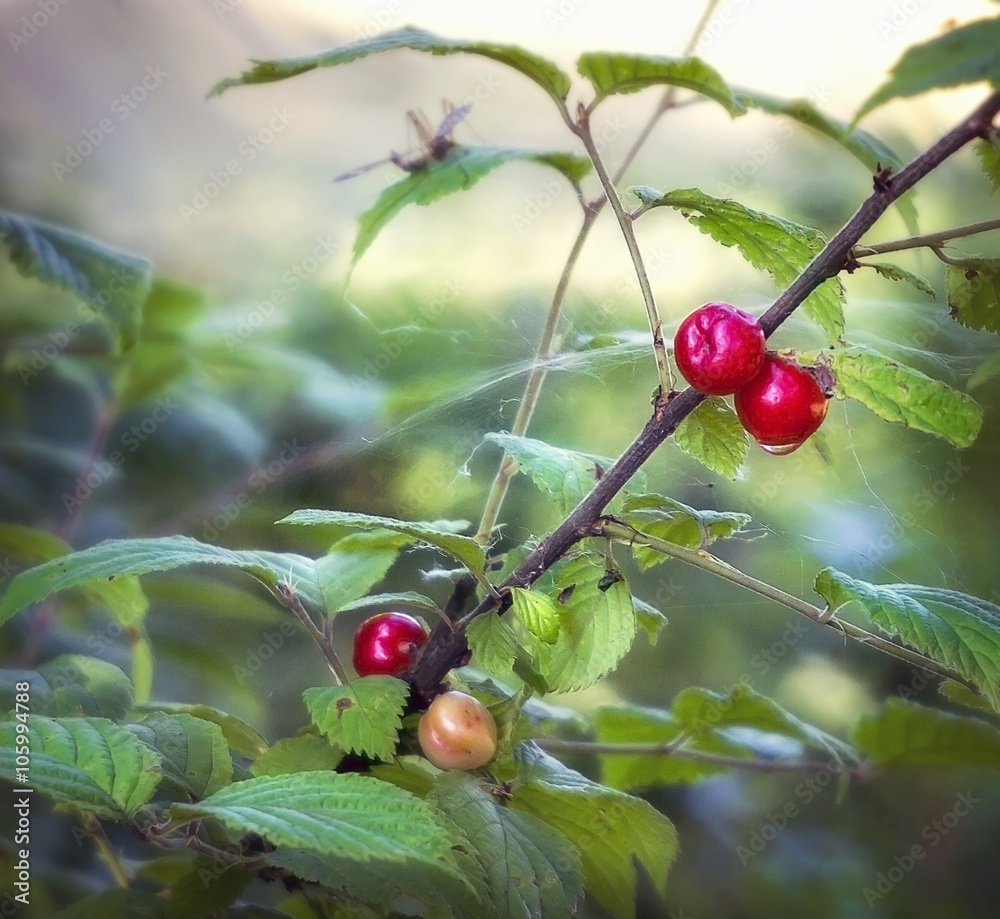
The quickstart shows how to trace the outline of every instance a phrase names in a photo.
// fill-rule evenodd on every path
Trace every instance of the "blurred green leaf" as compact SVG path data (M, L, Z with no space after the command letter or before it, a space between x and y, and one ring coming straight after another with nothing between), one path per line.
M908 47L892 69L892 77L866 100L855 116L854 123L876 108L895 98L911 96L934 89L951 87L988 80L995 86L1000 85L1000 19L982 19L956 27L927 42Z
M470 527L468 521L405 522L391 518L342 511L304 509L296 511L282 519L278 523L315 526L342 526L365 530L385 529L404 534L419 542L432 546L449 555L468 567L473 574L480 576L485 568L485 553L481 545L469 536L457 535L456 531Z
M562 152L479 146L457 146L450 151L444 159L430 163L427 167L415 171L401 181L385 189L372 207L360 215L358 236L355 241L351 265L352 269L387 224L408 204L426 206L447 195L470 188L491 171L506 163L518 161L531 162L555 168L575 185L589 171L590 163L585 158Z
M983 410L971 397L912 368L902 365L863 345L834 349L830 354L836 389L840 395L860 402L881 418L942 438L958 447L967 447L976 440L983 418Z
M1000 608L993 603L952 590L909 584L874 585L848 576L832 568L825 568L818 574L814 588L834 611L848 602L857 602L871 621L890 635L897 635L904 643L950 668L976 685L1000 712Z
M749 444L746 432L735 413L726 401L718 396L704 399L678 426L674 435L675 441L680 448L711 470L731 480L735 479L746 457Z
M216 724L187 714L168 714L161 712L154 712L145 716L141 722L126 727L160 758L163 776L161 788L169 788L179 795L198 799L211 794L228 784L232 780L233 766L228 745L220 727Z
M968 328L1000 333L1000 259L971 258L952 261L946 268L946 279L947 301L954 319Z
M485 42L465 41L441 37L421 29L408 26L399 29L383 32L372 38L358 40L319 54L282 60L254 61L254 66L239 77L222 80L213 87L209 96L219 95L233 86L264 83L285 79L321 67L330 67L349 62L369 55L397 49L408 49L427 52L436 55L448 55L460 53L479 55L495 60L520 72L538 84L561 106L570 88L570 78L554 64L542 57L514 46Z
M597 94L595 103L610 95L632 93L656 85L670 85L692 90L719 103L734 117L745 114L746 106L715 69L696 57L681 58L599 52L582 54L577 61L578 72L592 83Z
M146 260L108 247L86 236L21 215L0 210L0 235L9 248L11 260L21 274L65 289L85 302L78 311L82 322L98 318L111 331L120 348L127 349L136 344L144 303L149 293L152 277L152 266Z
M583 896L580 856L573 844L561 832L533 816L504 806L471 776L458 772L449 772L437 777L429 801L467 842L466 848L482 875L486 894L483 899L489 910L482 915L503 919L523 919L527 917L566 919L577 915L576 907Z
M980 767L1000 769L1000 731L984 721L975 718L961 717L891 697L879 711L862 716L852 730L852 742L879 765L912 765L946 767Z
M214 919L224 914L223 910L233 902L256 877L257 872L236 866L224 867L206 856L195 859L190 870L171 885L166 896L166 911L164 919ZM120 912L107 915L124 916ZM226 912L227 918L233 914ZM253 919L251 914L245 919Z
M322 609L324 601L317 582L315 561L301 556L263 551L238 551L210 545L183 535L158 538L107 540L92 547L51 561L16 575L0 604L0 622L6 621L17 611L58 591L103 580L113 580L123 575L138 575L156 571L167 571L190 564L222 565L241 569L272 589L280 582L289 582L313 608Z
M978 366L969 379L966 387L970 390L979 386L1000 373L1000 351L998 351L988 357Z
M770 274L779 289L783 289L792 283L825 245L826 240L817 230L768 214L748 208L733 200L716 198L696 188L680 189L664 194L644 186L631 189L642 202L641 213L656 207L667 206L680 211L688 220L723 246L736 248L751 265ZM838 278L831 278L818 287L803 303L804 312L822 327L832 344L839 339L844 329L844 289Z
M424 595L411 591L372 594L347 603L341 608L340 612L357 611L394 610L398 609L424 613L430 617L432 622L442 615L440 606L434 601Z
M639 865L646 870L658 895L664 898L668 870L678 850L678 838L673 824L646 801L594 783L545 754L534 745L526 742L515 750L519 782L510 799L510 807L531 814L558 830L571 840L581 855L585 889L609 912L620 919L635 919L637 872Z
M27 780L32 788L60 803L112 820L122 820L132 815L149 800L160 780L158 757L125 728L103 718L71 718L55 719L33 714L28 721L26 736L15 731L16 722L0 722L0 776L11 783L23 785L16 762L16 750L23 735L31 753Z
M0 703L6 711L14 709L15 683L27 681L30 685L31 714L54 717L79 716L101 717L116 721L124 720L131 711L133 704L133 688L129 679L121 669L111 663L87 656L66 654L58 656L39 666L37 670L0 670Z
M364 595L377 583L381 581L398 556L400 550L410 541L406 536L395 534L393 539L387 539L385 534L360 532L349 534L336 542L327 554L316 561L317 580L325 598L325 608L328 615L334 614Z
M166 919L167 901L152 892L135 889L109 888L82 900L68 907L50 915L50 919L106 919L110 916L132 919L137 916L146 919Z
M883 263L861 263L862 267L872 268L881 276L889 280L904 282L930 297L936 298L937 294L932 285L920 275L902 268L896 265L882 262Z
M389 760L394 754L401 722L401 715L409 694L409 686L403 681L391 676L371 675L357 679L348 685L310 688L302 694L313 724L336 746L346 751L352 751L378 759Z

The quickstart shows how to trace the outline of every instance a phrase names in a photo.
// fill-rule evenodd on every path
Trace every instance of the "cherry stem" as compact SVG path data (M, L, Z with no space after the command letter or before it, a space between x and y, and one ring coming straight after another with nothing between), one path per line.
M1000 217L933 233L915 236L878 244L855 246L851 253L854 259L917 248L929 248L935 251L950 241L994 230L1000 229Z

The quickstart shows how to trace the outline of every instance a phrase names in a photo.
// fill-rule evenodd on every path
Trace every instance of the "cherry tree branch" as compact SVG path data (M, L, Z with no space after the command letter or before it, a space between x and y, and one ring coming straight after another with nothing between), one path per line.
M968 143L987 134L1000 107L1000 93L994 93L941 139L894 176L876 183L873 193L759 320L767 336L771 335L820 284L841 272L853 249L893 202ZM611 500L687 416L698 406L705 396L689 388L678 394L662 393L654 405L654 413L638 436L583 500L504 581L497 592L486 597L466 618L466 622L502 608L510 587L528 587L580 540L586 537ZM437 625L411 669L411 678L419 691L432 693L468 649L463 630L453 630L444 623Z

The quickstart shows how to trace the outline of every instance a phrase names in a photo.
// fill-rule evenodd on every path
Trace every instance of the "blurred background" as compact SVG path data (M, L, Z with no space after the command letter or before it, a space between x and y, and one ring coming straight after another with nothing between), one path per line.
M153 261L163 313L178 317L124 398L112 396L122 359L96 326L61 346L53 337L76 315L74 299L1 266L0 520L46 529L80 548L106 538L181 533L224 545L319 553L327 547L308 529L272 525L297 507L324 507L417 519L477 519L499 457L483 433L509 429L554 286L580 223L579 202L559 175L525 163L502 167L465 194L403 212L366 253L345 288L357 218L401 172L387 163L345 183L332 180L352 168L415 148L405 112L420 109L436 124L448 103L472 108L454 133L458 142L581 152L547 98L528 80L484 58L397 52L207 99L210 87L260 59L304 55L409 23L451 37L519 43L571 71L581 51L613 50L680 55L702 9L697 4L606 0L518 0L493 9L443 0L340 2L66 0L61 4L15 1L0 6L0 207L70 227ZM734 775L650 793L650 800L678 823L683 848L672 872L667 914L688 917L996 916L1000 883L993 866L1000 793L990 772L912 771L856 783L841 802L829 783L803 804L799 776ZM815 573L826 564L875 582L913 581L1000 600L996 574L999 421L996 377L973 390L987 411L981 438L967 451L879 421L860 406L835 402L820 437L785 459L754 451L738 481L720 480L668 443L646 467L650 486L695 507L745 511L755 518L747 537L719 546L719 555L761 578L809 599ZM655 648L640 640L618 672L595 689L558 701L585 711L619 699L662 708L686 685L726 691L742 678L807 720L843 737L854 719L894 694L944 706L931 679L817 629L790 633L788 612L670 563L630 579L634 590L671 620ZM848 121L908 45L997 10L987 1L859 3L725 0L716 7L695 50L733 85L801 99ZM144 580L153 604L147 623L156 658L153 697L215 705L246 719L272 739L307 722L300 691L326 680L323 662L304 638L281 630L282 614L242 579L184 571ZM870 172L832 142L758 112L733 121L715 104L680 107L659 123L622 182L666 189L694 187L834 233L871 191ZM572 359L550 376L530 434L567 448L616 457L645 422L655 381L638 285L609 213L589 238L569 291L562 337ZM951 322L943 295L943 266L924 252L889 259L928 278L937 300L861 272L848 277L848 335L963 389L996 343ZM760 314L776 295L769 279L665 210L637 223L657 301L672 325L705 300L724 300ZM0 633L4 666L31 667L64 652L95 654L129 670L130 644L107 614L67 596L46 611L22 613ZM914 197L922 233L997 216L997 205L971 151L961 152L920 186ZM982 86L891 103L864 122L907 161L983 99ZM653 89L603 104L594 121L608 166L620 164L660 98ZM863 895L963 793L982 800L901 884L872 904ZM102 868L53 821L47 882L56 903L109 880ZM526 482L515 481L502 518L509 545L542 535L558 520L553 507ZM434 559L415 553L390 571L387 590L417 589L444 600L448 584L424 578ZM799 814L752 860L736 854L790 800ZM773 339L779 347L817 348L823 339L805 320L791 320ZM910 235L894 210L871 232L870 243ZM996 236L965 239L954 253L998 256ZM2 549L4 582L25 564L14 545ZM125 462L98 466L117 447ZM578 79L570 103L588 94ZM25 375L37 351L43 369Z

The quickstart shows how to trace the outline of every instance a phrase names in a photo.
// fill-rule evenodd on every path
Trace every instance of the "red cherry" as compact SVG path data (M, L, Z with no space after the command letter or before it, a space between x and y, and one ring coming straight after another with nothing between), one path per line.
M362 623L355 632L353 648L353 665L358 674L362 676L377 674L397 676L408 668L415 651L426 641L427 633L423 625L413 617L400 612L384 612L371 617Z
M728 304L712 302L697 309L680 322L674 340L674 358L681 373L691 386L704 393L712 395L726 395L735 393L750 382L762 368L766 347L764 334L755 317Z
M494 757L497 746L497 725L487 708L472 696L458 691L449 691L436 697L421 718L418 727L418 737L422 751L431 763L441 769L471 770L483 766Z
M827 413L828 400L813 375L795 362L767 353L761 372L747 385L735 394L735 407L739 418L744 427L769 453L785 454L794 451L819 428Z

